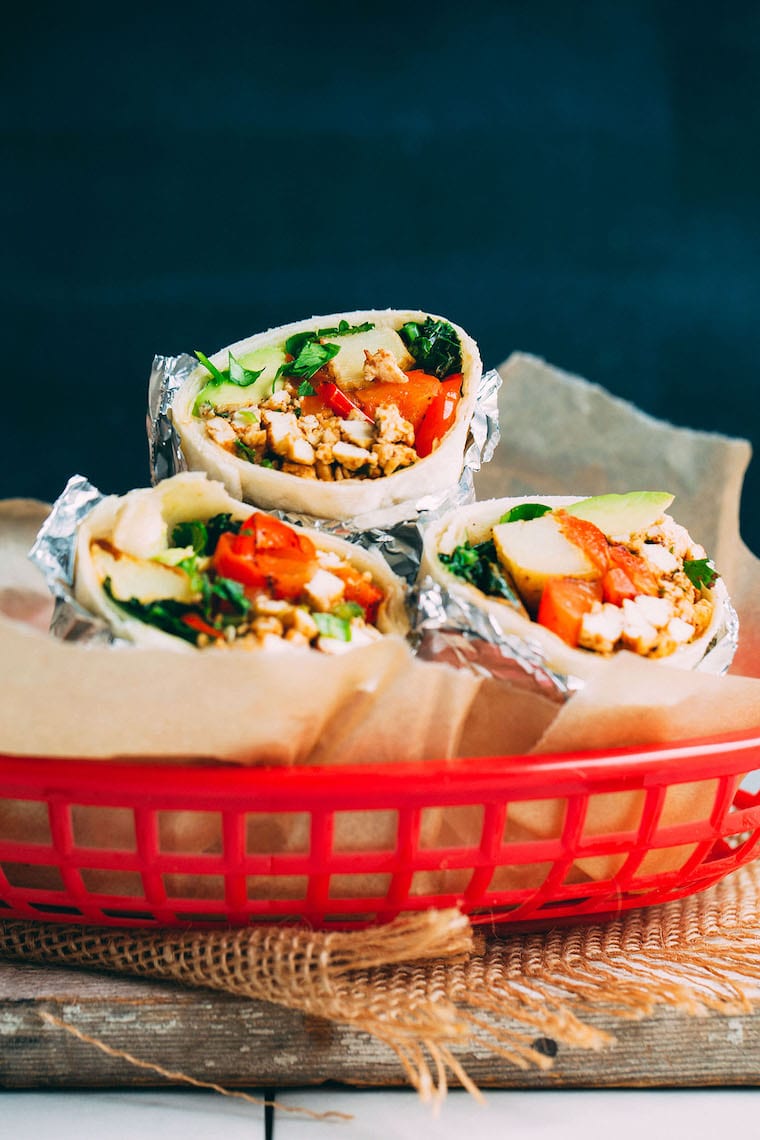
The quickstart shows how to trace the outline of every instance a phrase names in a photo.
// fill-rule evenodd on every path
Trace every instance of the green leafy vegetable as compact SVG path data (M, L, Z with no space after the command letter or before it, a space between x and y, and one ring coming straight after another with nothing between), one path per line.
M235 441L235 446L241 457L254 464L258 463L258 456L256 451L247 444L238 436Z
M249 370L228 351L228 369L220 370L200 351L196 350L195 355L211 375L211 379L207 382L207 386L217 387L225 383L230 383L240 387L250 387L262 374L265 369L255 370Z
M229 352L228 355L229 364L228 371L229 381L234 384L241 387L247 387L253 384L264 372L264 368L257 370L252 370L248 369Z
M211 375L212 379L210 383L218 385L228 381L228 375L222 372L199 350L195 350L195 355L200 362L207 370Z
M297 394L299 397L306 396L312 396L316 394L315 390L309 380L305 380L298 386Z
M281 373L294 379L308 380L341 350L338 345L322 344L315 340L308 340L300 349L294 360L288 362L281 366Z
M311 615L321 635L348 642L351 638L350 621L333 613L322 613L316 612Z
M684 571L691 582L697 589L708 589L712 587L716 579L720 576L712 563L707 557L703 559L685 560L683 565Z
M214 516L205 522L198 520L178 523L172 530L171 539L172 547L192 547L195 553L201 556L211 556L215 552L219 537L224 532L239 533L242 525L242 521L234 520L229 513L221 513Z
M462 369L461 345L457 333L448 322L427 317L423 323L411 322L405 323L400 330L401 337L418 366L427 373L442 379Z
M171 541L173 547L191 547L196 554L205 554L208 533L206 524L199 520L177 523L172 532Z
M523 520L528 520L540 517L547 513L551 512L552 508L543 504L533 503L526 503L515 506L505 513L499 520L500 524Z
M321 338L336 335L342 336L369 331L376 326L369 322L353 326L346 320L341 320L338 326L296 333L287 338L285 345L285 351L294 358L280 367L278 374L305 381L310 380L312 376L340 351L340 346L327 343L320 343ZM309 392L303 392L299 390L299 395L313 394L313 390Z
M318 329L316 334L318 337L333 336L337 335L340 336L351 335L371 331L375 326L373 322L368 322L358 325L352 325L344 319L339 322L338 327Z
M134 598L126 601L113 596L110 578L106 578L103 584L105 592L117 606L141 621L156 627L168 633L196 644L198 632L193 630L182 620L187 614L198 612L196 608L172 599L143 603Z
M487 540L474 546L467 542L455 548L451 554L439 554L439 559L450 571L489 595L503 598L519 609L523 608L520 599L499 564L493 540Z

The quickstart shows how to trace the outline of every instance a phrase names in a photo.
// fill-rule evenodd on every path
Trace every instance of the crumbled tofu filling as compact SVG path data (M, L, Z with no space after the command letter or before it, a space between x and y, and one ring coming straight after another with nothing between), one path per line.
M372 422L353 414L343 419L326 407L304 414L301 407L302 399L294 385L287 384L259 405L243 409L228 410L207 406L201 409L207 435L212 441L238 457L301 477L330 481L382 477L414 464L420 459L414 448L415 432L411 423L405 420L395 405L380 405Z

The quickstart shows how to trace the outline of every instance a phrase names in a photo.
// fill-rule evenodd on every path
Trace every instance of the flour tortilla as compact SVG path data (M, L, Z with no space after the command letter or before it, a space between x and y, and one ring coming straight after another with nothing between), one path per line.
M96 539L107 540L119 549L139 557L151 557L169 545L168 537L178 522L210 518L219 513L229 513L236 521L250 517L251 506L233 499L221 484L211 480L202 472L188 472L165 480L154 488L136 489L124 495L105 498L86 516L78 531L74 587L77 600L87 609L105 620L115 635L142 647L171 649L182 652L197 652L192 644L126 614L105 593L90 552L91 543ZM374 581L385 593L376 624L381 633L405 635L408 629L403 583L389 568L382 557L337 537L310 529L303 528L318 549L333 551L352 563L360 572L369 571Z
M343 521L386 511L386 523L415 515L415 503L456 485L461 474L468 429L475 405L483 365L475 342L463 329L449 321L459 337L462 351L462 392L454 425L432 454L388 476L331 482L305 478L257 465L230 454L207 436L204 422L191 414L196 397L208 379L208 372L200 365L178 391L171 409L172 421L178 433L187 465L192 470L202 470L223 483L232 496L261 507ZM220 369L227 368L229 351L239 358L252 350L281 343L295 333L338 325L342 319L353 325L369 322L398 330L406 321L422 322L426 317L447 320L426 312L386 309L333 314L285 325L257 334L216 352L209 360Z
M420 573L421 580L428 576L464 602L482 608L490 615L502 632L518 637L537 646L549 665L563 675L589 679L605 666L608 658L598 653L571 647L549 630L521 615L506 602L488 596L476 587L451 572L438 558L439 553L451 553L455 547L467 541L475 544L487 539L492 528L506 512L516 505L529 502L539 502L553 508L579 502L584 496L551 496L534 495L483 501L462 507L446 514L426 529ZM728 596L723 580L719 577L708 593L713 602L713 614L708 628L698 639L679 648L671 655L655 659L659 664L693 670L702 661L716 634L723 627Z

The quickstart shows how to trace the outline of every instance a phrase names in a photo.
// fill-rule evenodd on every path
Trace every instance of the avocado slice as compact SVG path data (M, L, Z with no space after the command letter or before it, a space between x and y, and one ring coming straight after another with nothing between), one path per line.
M567 514L586 520L594 524L608 537L621 537L647 530L652 525L660 518L674 500L674 495L666 492L656 491L635 491L622 494L606 494L585 499L563 508Z
M277 375L281 366L285 362L286 354L283 346L269 346L254 350L238 358L237 363L250 371L260 371L261 375L252 383L246 386L231 381L216 383L212 378L200 389L193 406L193 414L199 416L202 405L207 404L215 408L222 407L231 409L256 405L270 396L277 386L281 387L283 382ZM229 364L234 369L234 360Z

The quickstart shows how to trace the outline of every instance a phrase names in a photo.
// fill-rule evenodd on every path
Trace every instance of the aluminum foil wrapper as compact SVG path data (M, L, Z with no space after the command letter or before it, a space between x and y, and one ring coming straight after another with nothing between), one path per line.
M549 664L540 645L529 640L505 634L486 611L455 596L429 577L412 588L410 602L412 632L411 639L419 657L468 668L478 675L508 682L562 703L585 685L583 678L560 673ZM715 632L695 670L716 675L727 673L738 646L739 618L730 600L726 597L722 622Z
M128 644L114 636L106 622L92 614L78 603L74 595L74 578L77 529L80 522L105 496L80 474L70 478L43 525L29 554L29 558L42 573L55 600L50 632L62 640L99 644Z
M427 576L411 591L412 637L417 653L421 658L468 668L477 675L497 680L543 695L561 704L582 687L584 682L580 678L564 675L551 668L537 644L504 633L485 610L461 600Z

